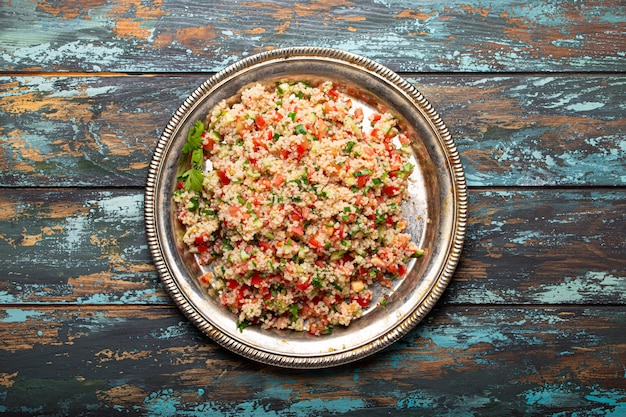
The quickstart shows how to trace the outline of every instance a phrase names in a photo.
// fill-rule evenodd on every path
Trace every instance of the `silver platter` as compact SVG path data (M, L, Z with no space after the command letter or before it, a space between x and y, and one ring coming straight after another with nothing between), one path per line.
M170 120L158 142L149 169L145 197L145 217L148 245L158 273L167 291L185 316L204 333L220 345L245 357L262 363L291 368L324 368L355 361L381 350L399 339L420 322L436 303L450 281L460 257L465 234L468 205L464 171L455 145L446 126L432 106L412 85L390 70L366 58L342 51L325 48L298 47L275 50L246 58L226 68L203 83L182 104ZM403 206L403 213L409 220L409 232L418 246L424 250L425 256L411 262L404 277L394 281L394 288L386 293L387 304L372 303L361 318L345 328L335 328L331 335L317 337L301 332L278 330L263 330L255 326L239 331L236 325L236 316L228 311L199 284L196 278L204 272L181 242L179 227L175 219L171 196L175 186L181 155L189 127L198 119L204 119L211 108L222 99L235 99L243 88L254 82L267 82L280 79L309 80L330 79L367 110L375 103L384 105L405 124L410 136L414 163L417 167L410 179L409 199Z

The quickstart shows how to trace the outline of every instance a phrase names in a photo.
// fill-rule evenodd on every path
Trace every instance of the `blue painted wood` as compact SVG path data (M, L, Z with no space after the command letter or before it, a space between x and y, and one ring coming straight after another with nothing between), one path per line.
M460 0L419 4L409 1L393 1L368 0L355 3L350 1L260 2L235 2L220 0L199 3L172 0L150 3L104 0L90 1L88 9L73 3L33 2L26 0L3 2L0 17L0 71L77 71L166 72L217 71L243 57L272 48L307 45L339 48L372 58L398 71L458 72L622 71L626 64L625 26L626 6L620 1L603 0L588 2L549 0L483 2Z
M593 185L602 186L626 185L626 113L622 110L626 97L626 76L524 76L508 77L446 75L433 77L408 77L439 112L450 130L457 145L464 165L469 186L543 186ZM48 76L0 77L0 88L4 93L0 98L0 184L15 186L94 186L98 187L143 186L156 141L172 115L186 97L206 79L206 75L158 76L70 77Z
M158 416L168 415L217 416L260 415L299 416L339 414L460 416L468 415L558 415L577 412L583 415L618 416L625 412L626 384L624 378L626 335L622 330L626 323L626 314L622 308L603 307L526 308L504 307L447 307L433 311L425 322L393 346L365 360L331 369L316 371L292 371L265 366L241 359L206 339L174 309L134 307L84 308L56 307L0 308L0 350L2 361L0 375L0 411L47 415L109 414L114 412Z
M626 222L626 192L622 190L481 190L470 191L470 208L466 242L460 262L442 302L454 305L512 304L547 305L626 305L626 243L623 226ZM8 214L0 217L0 304L14 305L72 303L80 305L143 304L171 304L170 299L163 290L151 262L145 238L143 218L143 190L63 190L4 190L0 197L0 207Z
M194 2L174 0L155 2L95 0L84 2L11 0L0 6L0 414L17 415L280 416L338 415L449 416L620 416L626 414L625 263L626 103L626 5L619 1L460 1L416 3L410 1ZM349 365L316 372L282 370L247 361L213 344L186 320L161 288L147 251L142 218L144 177L157 137L182 100L207 77L243 57L274 47L305 45L337 47L372 58L401 73L422 91L447 122L459 149L470 188L470 215L463 255L450 286L430 316L404 338L378 354Z

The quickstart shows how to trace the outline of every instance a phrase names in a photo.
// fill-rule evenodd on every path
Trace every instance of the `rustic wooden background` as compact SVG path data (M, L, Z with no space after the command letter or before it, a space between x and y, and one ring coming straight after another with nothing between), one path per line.
M624 416L626 412L626 8L623 1L532 0L419 2L386 0L274 1L254 2L161 0L156 2L109 0L8 0L0 2L0 407L0 411L13 415L294 416L341 415L446 416L479 415ZM164 291L149 258L143 223L143 188L152 151L163 128L181 101L209 76L244 56L279 47L304 45L334 47L363 55L395 70L416 85L443 116L461 152L470 192L470 218L464 254L451 285L432 313L400 342L362 361L322 371L283 370L247 361L217 346L188 323Z

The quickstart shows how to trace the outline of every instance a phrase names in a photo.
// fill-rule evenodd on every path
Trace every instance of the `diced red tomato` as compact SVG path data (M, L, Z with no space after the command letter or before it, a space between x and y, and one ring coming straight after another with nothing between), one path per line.
M207 131L206 131L204 132L203 132L201 137L202 137L203 144L202 146L203 150L208 151L212 151L214 147L215 143L211 134Z
M310 278L304 282L300 281L296 284L296 288L301 291L304 291L311 286L310 279Z
M388 140L390 140L398 134L398 131L394 128L390 129L385 135L385 139Z
M285 178L284 175L280 174L276 174L273 179L272 183L275 187L279 187L281 185L285 182Z
M333 89L332 89L327 93L333 100L337 100L339 97L339 95L337 91Z
M251 276L251 285L257 287L258 287L265 283L264 279L257 273L256 273Z
M309 239L308 244L312 247L316 248L317 249L323 249L324 247L325 246L321 243L314 237L314 238Z
M230 289L234 289L238 287L239 285L239 283L235 280L231 279L227 281L227 287Z
M203 253L207 251L208 249L206 245L202 244L197 246L197 249L199 253Z
M259 245L264 251L268 251L271 247L270 243L265 241L259 241Z
M217 174L220 180L221 184L225 186L230 184L230 180L226 174L223 170L216 170Z
M400 264L398 267L398 274L401 276L405 274L407 270L406 266L404 264Z
M209 152L213 150L214 148L215 142L211 139L209 138L203 145L202 147L204 151L208 151Z
M361 295L352 299L352 301L356 301L360 306L364 308L370 306L371 296L367 295L368 293Z
M302 236L304 233L304 229L302 225L296 225L298 226L293 226L291 229L292 233L298 236Z
M269 179L264 177L258 180L259 187L264 190L269 190L271 187L271 183Z
M345 236L345 226L344 224L340 224L340 225L336 230L337 234L339 238L339 239L343 239Z
M203 244L205 241L205 235L200 235L195 238L195 244L198 245Z
M236 300L232 307L236 309L238 309L242 306L243 302L242 302L245 297L245 289L242 285L237 291L237 295Z
M324 120L322 118L318 118L320 119L317 119L314 126L315 136L319 139L323 139L327 137L328 135L328 127Z
M357 185L360 189L361 188L365 187L367 183L371 177L371 175L364 175L356 178L357 180Z
M183 189L185 185L184 181L178 181L176 185L176 188L180 190L181 189Z
M396 222L394 221L392 216L390 215L388 215L385 221L386 224L390 226L394 226Z
M300 210L299 209L294 207L291 213L290 214L290 219L297 221L299 221L303 219L303 216Z
M257 151L261 148L268 149L268 146L266 141L261 137L253 137L252 140L254 146L254 150Z
M301 158L307 150L309 146L308 140L305 139L296 145L296 152L299 160Z
M256 115L255 118L255 123L258 129L262 129L266 126L266 122L261 115Z
M399 187L395 186L386 185L382 187L382 190L381 190L384 195L393 196L398 195L399 193Z

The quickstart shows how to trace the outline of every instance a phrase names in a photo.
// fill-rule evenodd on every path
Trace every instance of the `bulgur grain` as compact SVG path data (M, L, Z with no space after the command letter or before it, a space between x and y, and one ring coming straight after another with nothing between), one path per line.
M257 323L264 328L292 329L317 335L330 333L335 325L348 326L353 319L359 318L372 301L371 284L389 286L392 279L405 274L408 259L421 253L405 231L408 221L402 217L401 204L407 193L407 178L414 168L409 159L408 139L389 112L374 112L367 121L361 109L328 81L312 86L305 82L283 82L267 85L255 84L244 90L238 102L230 106L223 100L211 110L205 122L198 121L190 133L188 147L182 150L190 156L191 169L181 173L173 198L177 209L176 216L185 229L183 240L200 264L213 264L210 285L222 304L236 314L240 328Z

